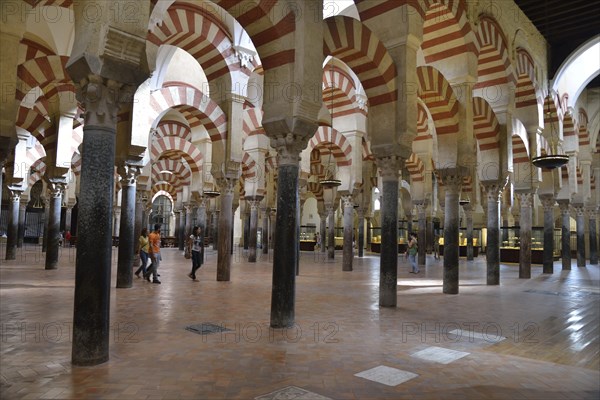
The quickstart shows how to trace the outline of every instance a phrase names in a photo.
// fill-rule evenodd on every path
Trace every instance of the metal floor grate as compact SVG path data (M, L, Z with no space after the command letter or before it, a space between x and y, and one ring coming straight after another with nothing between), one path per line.
M216 333L232 331L231 329L226 328L221 325L210 323L199 323L201 324L191 325L186 327L185 329L192 332L202 335L206 335Z

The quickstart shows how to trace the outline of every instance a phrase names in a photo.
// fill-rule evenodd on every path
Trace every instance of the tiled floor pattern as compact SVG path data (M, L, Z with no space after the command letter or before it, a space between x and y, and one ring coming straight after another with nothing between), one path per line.
M231 282L216 282L216 253L207 251L207 264L198 272L199 283L188 279L189 262L176 249L165 249L161 272L162 286L135 279L132 289L111 289L111 335L110 362L94 367L73 367L70 363L70 328L73 307L74 249L62 249L59 270L45 272L39 246L20 249L18 261L2 261L0 268L0 399L74 398L111 399L317 399L321 397L335 399L484 399L596 399L600 394L598 325L600 321L599 270L597 266L561 271L557 262L554 275L541 275L541 267L534 267L531 280L518 280L518 267L501 265L501 286L486 286L484 256L471 263L461 260L460 295L442 295L442 262L427 258L428 266L418 275L409 274L407 260L399 257L398 308L379 308L378 303L379 261L375 255L355 260L353 272L341 272L341 252L337 252L335 262L316 262L313 253L303 253L296 288L296 326L286 330L269 329L272 263L264 256L255 264L245 263L242 251L235 254ZM363 372L383 367L418 375L392 387L357 376ZM218 324L232 331L201 335L186 330L187 326L208 323ZM439 361L452 358L443 350L470 353L447 364ZM116 249L113 261L113 284L116 271Z

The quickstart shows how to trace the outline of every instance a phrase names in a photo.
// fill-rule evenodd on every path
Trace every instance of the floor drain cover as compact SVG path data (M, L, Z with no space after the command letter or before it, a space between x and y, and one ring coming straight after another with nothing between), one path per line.
M230 329L226 328L221 325L210 323L199 323L201 324L191 325L186 327L185 329L192 332L202 335L206 335L215 333L232 331Z

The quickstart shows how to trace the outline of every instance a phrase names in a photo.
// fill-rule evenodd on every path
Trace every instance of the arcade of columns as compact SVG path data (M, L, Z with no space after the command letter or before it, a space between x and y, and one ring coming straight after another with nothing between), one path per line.
M519 277L531 278L532 225L544 225L543 273L554 272L554 227L562 226L562 269L571 269L570 230L574 216L577 234L577 265L597 264L597 219L600 194L595 182L600 173L597 110L593 109L592 94L556 79L548 88L545 40L512 2L504 15L489 14L489 2L388 2L356 1L354 6L323 20L322 2L203 1L77 2L65 1L13 2L4 8L1 67L3 89L0 135L0 159L9 196L6 260L15 259L23 237L26 207L37 181L42 180L47 225L45 238L46 270L58 267L61 206L67 206L67 227L71 226L71 210L77 203L77 248L72 362L78 365L94 365L108 360L108 345L111 250L113 235L119 237L117 288L131 288L136 238L152 217L154 199L165 195L173 206L173 231L181 249L194 224L202 226L218 251L217 281L229 281L231 273L235 214L240 213L249 262L257 261L257 229L262 226L262 253L273 249L272 328L286 328L295 322L295 278L299 271L299 232L309 201L316 205L317 223L326 256L334 259L336 214L343 214L342 270L353 271L353 241L358 240L358 257L371 247L371 226L381 227L379 305L392 308L397 302L398 219L418 220L419 264L425 266L433 241L432 219L443 220L444 259L443 293L459 293L459 228L466 223L467 260L474 259L473 227L486 227L487 284L500 284L501 226L511 219L519 228ZM557 137L570 160L566 167L550 170L532 168L531 158L550 153ZM333 171L341 186L326 189L318 183Z

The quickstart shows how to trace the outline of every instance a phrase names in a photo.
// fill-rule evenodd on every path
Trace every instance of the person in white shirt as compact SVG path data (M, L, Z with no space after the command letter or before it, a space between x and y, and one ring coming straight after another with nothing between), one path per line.
M188 240L188 251L190 252L192 261L192 270L188 275L192 280L197 281L195 273L201 267L203 258L203 244L202 231L200 227L197 226L193 228L193 231Z

